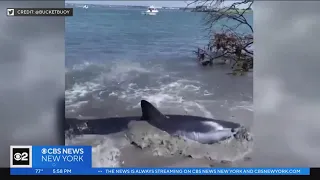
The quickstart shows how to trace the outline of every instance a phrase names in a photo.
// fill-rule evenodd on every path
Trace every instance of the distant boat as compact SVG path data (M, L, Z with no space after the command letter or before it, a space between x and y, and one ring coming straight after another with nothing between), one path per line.
M147 15L156 15L159 11L153 6L149 6L148 10L147 10L143 12L142 13L142 14Z
M86 5L83 6L84 9L88 9L88 6Z

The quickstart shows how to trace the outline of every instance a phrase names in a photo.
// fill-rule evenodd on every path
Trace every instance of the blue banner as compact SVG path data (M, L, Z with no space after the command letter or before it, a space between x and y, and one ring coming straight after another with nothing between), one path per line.
M310 175L310 168L49 168L11 168L11 175Z
M32 146L32 167L35 168L56 168L54 167L61 168L91 168L92 166L92 147L90 146Z

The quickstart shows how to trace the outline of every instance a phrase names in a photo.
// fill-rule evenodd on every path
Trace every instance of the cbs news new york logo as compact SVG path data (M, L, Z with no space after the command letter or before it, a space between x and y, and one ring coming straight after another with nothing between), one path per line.
M10 168L31 168L32 166L32 146L10 146Z

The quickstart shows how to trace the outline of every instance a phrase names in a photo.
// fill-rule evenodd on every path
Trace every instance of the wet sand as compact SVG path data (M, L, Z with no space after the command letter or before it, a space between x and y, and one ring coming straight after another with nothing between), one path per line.
M67 144L78 145L89 145L93 146L93 167L236 167L249 166L247 157L252 148L252 143L247 144L241 141L241 144L237 143L239 140L229 140L225 142L227 144L206 145L200 144L194 141L191 141L171 136L165 132L158 129L145 122L132 121L134 122L129 123L127 131L106 135L84 135L76 137L67 141ZM244 144L246 146L240 146Z
M121 167L228 167L232 166L232 164L228 162L217 162L212 160L204 159L195 159L176 156L178 157L164 157L154 156L149 152L144 151L136 147L132 146L122 149L121 152L120 161L122 162Z
M114 149L114 147L108 147L108 142L106 145L105 143L110 140L105 140L105 137L101 136L99 137L95 136L96 141L92 141L86 137L82 137L78 139L78 143L74 141L69 145L89 145L93 146L93 167L251 167L250 153L243 158L233 162L220 160L220 161L205 159L196 159L188 157L176 156L167 157L155 156L149 151L142 149L130 144L127 144L123 147L118 149ZM105 144L105 147L103 147L98 143Z

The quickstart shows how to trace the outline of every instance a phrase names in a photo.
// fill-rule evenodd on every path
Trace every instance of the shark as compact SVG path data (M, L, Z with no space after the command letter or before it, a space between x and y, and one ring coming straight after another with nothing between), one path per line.
M65 131L72 132L73 135L88 134L106 134L115 133L126 130L130 121L145 121L157 128L164 131L173 136L179 136L185 139L196 141L203 144L213 144L230 138L237 135L242 126L237 123L221 120L217 120L199 116L185 115L163 114L154 106L149 102L145 100L140 101L142 116L118 117L104 118L100 119L92 118L81 119L75 118L65 118Z

